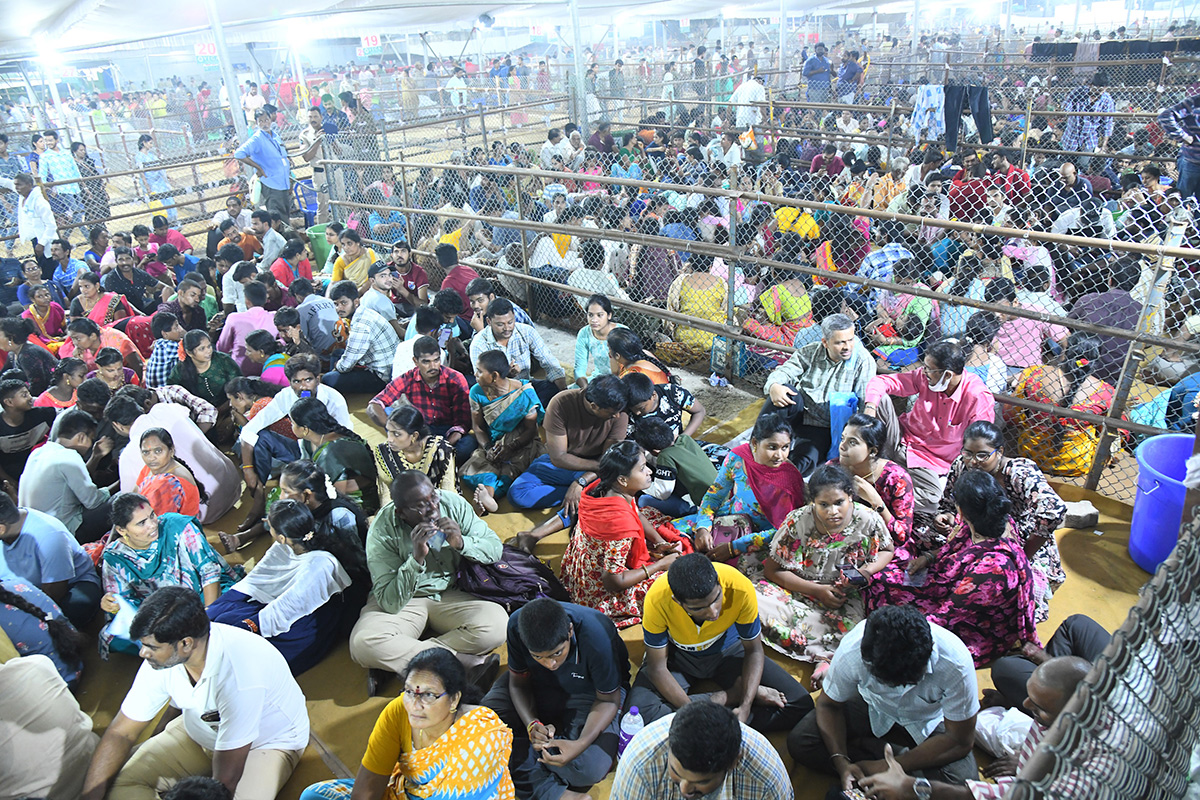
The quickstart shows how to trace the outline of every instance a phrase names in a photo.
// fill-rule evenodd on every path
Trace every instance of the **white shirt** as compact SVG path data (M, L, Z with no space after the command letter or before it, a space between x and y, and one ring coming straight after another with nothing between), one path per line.
M46 249L48 255L51 241L58 238L57 224L52 210L41 189L35 186L27 198L19 198L18 207L18 238L24 241L31 241L36 238Z
M234 280L233 275L236 263L222 276L222 305L229 304L234 305L237 312L243 312L247 310L244 292L244 285L239 282Z
M250 420L242 430L239 438L245 443L252 446L257 442L258 434L271 425L288 416L292 407L301 399L289 386L280 390L271 401ZM339 423L348 428L353 426L345 399L336 389L320 383L314 396L324 404L329 412Z
M728 167L736 166L742 164L742 149L740 145L735 142L729 149L720 156L720 160Z
M267 606L258 613L261 636L270 638L289 631L295 623L321 608L334 596L350 586L351 580L335 556L327 551L315 550L297 554L287 545L276 541L249 574L231 588Z
M740 104L762 102L766 102L765 86L758 80L751 78L742 82L732 94L730 100L730 104ZM750 106L736 105L736 115L735 120L737 127L742 128L760 123L761 113L759 108Z
M18 505L39 510L59 519L73 533L78 529L85 508L90 509L97 507L109 497L108 489L96 486L88 472L84 461L79 453L60 444L53 439L31 453L21 477L18 488Z
M882 737L896 724L903 725L918 745L928 738L943 720L959 722L972 718L980 709L974 663L970 651L956 635L934 623L930 623L933 649L925 675L916 685L891 688L871 675L862 658L861 645L866 624L857 625L845 636L835 652L823 685L824 693L834 702L845 703L858 693L867 704L872 730L875 736Z
M283 656L274 646L258 634L214 622L210 627L205 666L194 687L183 664L158 670L143 662L121 707L121 713L138 722L152 721L168 702L181 710L185 730L194 742L207 750L228 751L250 745L251 749L304 750L309 739L309 721L303 693L293 677ZM214 712L218 715L218 721L208 722L201 717Z
M251 211L247 209L243 208L236 217L230 217L227 210L223 210L213 215L212 222L213 226L218 226L227 219L233 220L239 231L243 231L249 228L251 223Z

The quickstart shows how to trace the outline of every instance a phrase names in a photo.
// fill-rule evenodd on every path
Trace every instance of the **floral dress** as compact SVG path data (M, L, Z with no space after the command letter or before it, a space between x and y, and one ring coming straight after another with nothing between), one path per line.
M672 524L680 534L690 537L695 528L712 528L715 523L721 524L725 518L736 515L747 518L750 528L760 536L764 543L773 535L774 529L764 514L751 488L743 459L735 453L730 452L718 471L716 480L705 494L700 504L698 513L676 520Z
M912 480L906 469L895 462L887 461L873 484L887 509L891 512L893 519L885 524L897 548L906 543L912 535L914 519L915 498ZM840 464L839 459L832 459L829 464Z
M1045 537L1045 543L1030 559L1030 566L1040 572L1048 586L1037 598L1037 621L1045 621L1048 617L1048 601L1054 591L1064 582L1066 577L1054 532L1064 520L1067 509L1065 503L1048 483L1037 464L1026 458L1008 458L996 477L1012 503L1012 514L1020 542L1025 543L1032 536ZM960 455L951 465L942 499L939 504L939 512L954 514L956 509L953 499L953 487L966 468L964 460Z
M840 534L830 535L819 533L810 504L790 513L773 538L768 557L780 567L806 580L830 585L839 578L838 565L846 564L860 568L874 561L880 551L893 549L892 538L881 517L873 510L855 505L850 522ZM827 609L817 601L799 593L791 592L764 578L756 582L764 643L785 654L800 661L828 661L844 635L866 616L865 600L858 588L846 587L846 603L839 609Z

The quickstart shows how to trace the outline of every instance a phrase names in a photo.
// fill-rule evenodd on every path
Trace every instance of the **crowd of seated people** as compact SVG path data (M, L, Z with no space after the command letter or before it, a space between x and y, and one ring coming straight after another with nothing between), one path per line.
M92 258L77 262L66 239L52 245L53 274L28 269L25 314L1 321L0 536L12 575L0 573L0 624L26 654L45 654L68 686L82 671L79 629L102 610L104 656L135 653L146 662L85 775L83 797L144 787L163 761L238 760L240 780L281 787L308 739L307 714L295 680L345 638L372 695L398 676L404 689L380 714L355 780L314 784L305 797L381 796L391 779L411 793L578 799L612 770L619 719L633 705L647 723L617 772L616 785L654 786L680 767L722 782L761 759L754 781L783 766L760 734L785 730L793 759L864 789L902 769L959 786L979 778L970 750L979 702L974 669L1032 653L1085 658L1041 645L1035 628L1065 577L1054 536L1066 508L1045 478L1087 470L1101 434L1093 424L1021 408L998 420L994 393L1005 391L1050 405L1104 415L1111 406L1123 343L1021 315L977 310L972 302L1124 327L1144 268L1131 258L1088 261L1072 249L820 210L774 207L750 194L827 200L850 206L1090 235L1107 224L1070 163L1057 184L1031 183L1010 151L894 154L858 146L851 112L834 121L838 141L799 164L824 142L775 140L770 164L755 168L730 130L716 142L649 126L619 147L603 125L586 146L552 129L540 163L560 175L520 204L533 219L567 228L519 246L519 231L438 214L448 207L503 219L526 186L483 174L420 175L416 216L373 213L326 230L334 251L324 266L307 259L304 238L257 210L244 227L223 219L213 260L192 258L190 243L163 218ZM704 406L680 385L674 367L715 347L712 329L615 318L612 300L627 298L716 324L734 316L771 368L749 440L728 450L699 440ZM232 695L216 700L231 722L214 735L191 705L131 757L131 745L207 657L252 676L238 701L273 708L273 730L249 739ZM473 569L528 560L541 539L560 529L570 533L558 576L571 602L542 598L514 612L470 590ZM580 320L571 379L532 316ZM551 513L505 548L486 518L504 504ZM462 262L522 270L551 282L528 296ZM774 259L774 268L682 251L687 242L732 243L746 254ZM1131 186L1123 229L1164 230ZM646 654L634 679L618 630L641 623ZM373 449L348 412L351 393L387 438ZM266 534L272 542L248 573L225 558ZM817 667L808 688L768 657L764 648ZM677 190L681 186L724 187L736 165L743 200ZM718 760L700 759L680 720L703 726ZM248 514L238 531L206 531L244 496ZM590 180L600 173L672 185L655 193ZM1178 337L1195 336L1191 306L1162 323ZM1190 365L1162 364L1157 374L1184 381ZM892 726L863 730L864 708ZM509 672L497 679L500 645L508 645ZM909 748L893 761L883 760L883 743ZM605 231L641 233L632 248ZM499 150L492 164L525 163ZM921 685L920 704L897 689Z

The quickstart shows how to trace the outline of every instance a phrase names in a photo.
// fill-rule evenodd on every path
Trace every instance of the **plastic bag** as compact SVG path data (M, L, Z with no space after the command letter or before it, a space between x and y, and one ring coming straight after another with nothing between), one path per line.
M980 710L976 722L976 733L978 743L993 756L1000 757L1016 753L1021 747L1035 722L1032 718L1017 708L1004 709L996 707Z

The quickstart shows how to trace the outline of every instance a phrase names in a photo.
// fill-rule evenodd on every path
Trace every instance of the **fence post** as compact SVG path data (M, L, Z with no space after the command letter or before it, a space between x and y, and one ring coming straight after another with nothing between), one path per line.
M391 161L389 145L387 140L386 121L386 112L382 113L380 122L382 143L384 158L387 161Z
M481 132L483 143L485 153L490 153L490 147L488 139L484 106L481 104L479 107L479 113Z
M518 229L522 254L523 270L527 278L530 276L529 255L526 231ZM531 317L536 321L538 312L535 306L534 286L531 281L526 281L526 306ZM516 186L516 196L518 216L522 220L526 219L524 212L523 193L520 177L517 175Z
M1163 289L1170 280L1175 268L1175 258L1160 254L1157 259L1154 275L1143 304L1136 329L1136 333L1151 333L1150 326L1152 316L1156 313L1163 315L1166 310L1163 306ZM1130 342L1117 384L1117 390L1108 417L1119 420L1124 413L1133 384L1145 356L1145 345L1139 342ZM1109 460L1114 438L1121 434L1106 424L1102 426L1095 456L1086 480L1085 489L1095 491L1098 487L1101 476ZM1164 247L1179 247L1191 219L1186 207L1180 207L1171 212L1169 219L1169 229L1164 241Z
M729 259L727 265L727 283L726 324L731 329L738 327L735 312L735 285L736 266L738 261L737 236L738 223L737 214L737 189L739 178L739 166L735 165L730 168L730 186L733 187L729 195ZM730 337L726 337L725 379L732 380L734 376L735 350L737 343Z
M1027 102L1027 108L1025 116L1025 134L1022 138L1021 161L1021 168L1025 169L1026 165L1030 126L1031 126L1032 98L1032 93Z

